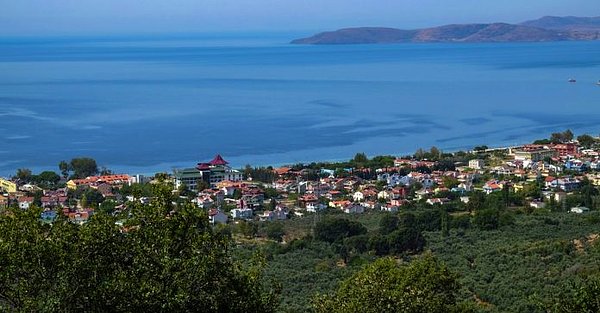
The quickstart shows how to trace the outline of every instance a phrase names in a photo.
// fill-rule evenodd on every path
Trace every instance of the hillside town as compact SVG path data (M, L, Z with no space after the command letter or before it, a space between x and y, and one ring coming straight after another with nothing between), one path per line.
M415 204L468 207L474 197L497 194L510 205L534 209L562 210L580 214L600 207L594 187L600 186L600 147L598 139L584 134L576 139L568 132L553 134L554 140L544 140L521 146L489 149L486 145L467 152L445 153L434 147L427 151L421 149L411 156L398 157L384 156L369 159L361 152L348 162L299 164L275 168L270 167L235 169L219 154L207 162L201 162L190 168L177 169L170 173L161 173L151 177L140 175L106 173L82 177L70 177L63 169L63 176L45 172L36 176L21 168L13 178L0 178L0 208L16 207L26 210L35 205L44 209L41 219L50 223L61 214L74 223L85 223L98 209L113 214L126 210L129 204L135 202L148 203L152 199L147 187L159 181L171 183L175 194L206 211L211 224L230 223L240 220L252 220L264 222L297 218L327 210L337 210L349 214L360 214L370 210L394 212ZM52 178L44 181L43 176ZM581 196L572 197L576 193Z

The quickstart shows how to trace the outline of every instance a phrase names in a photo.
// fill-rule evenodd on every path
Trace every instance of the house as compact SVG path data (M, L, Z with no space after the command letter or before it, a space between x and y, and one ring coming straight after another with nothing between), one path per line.
M513 168L507 165L501 165L503 166L498 166L493 168L492 170L495 174L500 175L512 175L514 170L513 169Z
M590 209L586 207L574 207L570 209L571 214L572 213L580 214L591 211L590 210Z
M18 204L19 208L25 210L25 209L29 209L32 204L33 204L34 200L34 198L32 197L22 197L18 198Z
M0 191L2 191L8 193L13 193L17 192L17 185L14 183L8 180L1 178L0 179Z
M568 195L564 192L556 192L554 195L554 199L557 203L561 203L566 200L567 196Z
M359 202L363 201L365 197L364 196L363 192L359 191L358 191L353 194L353 199L355 202Z
M94 212L93 209L81 209L74 212L68 212L67 215L70 222L81 225L87 222L89 218L93 215Z
M580 172L587 170L589 168L589 164L580 160L567 160L569 161L565 162L564 167L568 170L570 170Z
M408 196L409 192L409 188L405 186L400 187L399 185L391 190L392 194L391 199L400 199L405 198Z
M242 190L242 197L240 203L244 203L240 207L246 207L255 209L261 207L264 201L264 194L262 190L257 186L250 185L243 189Z
M312 206L316 205L318 201L318 199L316 195L312 194L306 194L298 198L298 200L300 204L301 207L308 208L309 205Z
M286 219L288 218L288 213L287 209L280 207L279 207L275 209L277 210L271 211L266 211L261 215L259 217L261 221L287 220Z
M224 213L217 209L212 209L208 211L209 218L209 222L214 225L214 224L219 223L224 224L226 223L228 218L227 217Z
M545 207L546 205L545 203L540 201L541 200L534 200L530 202L530 207L537 209L540 209Z
M485 164L484 160L480 159L474 159L469 161L468 166L469 168L479 170L484 168Z
M46 210L40 214L40 218L42 222L49 223L53 222L57 217L57 215L56 211L52 210Z
M500 185L498 181L489 181L485 183L483 187L483 191L487 194L490 194L494 192L499 191L502 189L502 185Z
M525 160L537 162L555 156L556 152L550 149L546 149L542 147L533 147L529 149L526 146L522 149L513 151L514 159L518 161L525 161Z
M432 205L433 205L437 204L442 205L451 201L447 198L430 198L432 199L427 199L426 203Z
M116 174L112 175L91 176L83 179L77 179L69 180L66 185L70 189L74 190L82 186L86 186L90 187L99 185L103 183L113 186L117 187L121 186L126 183L129 184L130 176L125 174Z
M409 201L405 199L393 199L391 200L390 200L389 204L393 206L398 207L405 205L409 203Z
M4 195L0 195L0 209L2 209L8 207L8 198L3 196Z
M579 148L576 144L572 143L565 143L561 144L554 144L549 146L549 148L557 152L559 156L574 156L578 154L579 152Z
M391 204L389 204L381 207L381 209L382 211L391 212L393 213L398 212L399 209L398 206L395 206Z
M421 200L426 198L430 195L434 193L429 189L424 188L424 189L419 190L415 192L415 196L417 200Z
M329 192L325 194L325 197L331 200L335 200L340 199L343 195L341 191L337 190L330 190Z
M106 183L101 183L98 185L93 187L91 187L95 189L106 198L110 198L114 197L114 195L112 191L112 187L110 184Z
M377 196L379 200L380 199L388 200L391 199L393 196L393 192L392 192L388 190L383 190L379 192Z
M309 212L315 213L319 211L321 211L327 208L328 207L324 204L315 202L310 202L312 203L307 203L305 209L306 207L306 211Z
M346 206L352 203L348 200L341 200L339 201L330 201L329 204L330 207L342 209Z
M562 190L562 191L569 192L573 191L579 188L580 182L580 181L574 178L569 177L566 177L562 178L554 179L551 183L550 181L549 187Z
M214 201L213 200L210 196L206 195L202 195L197 197L192 200L192 203L194 203L200 208L205 208L205 209L209 208L214 205Z
M238 208L231 210L231 212L232 218L237 219L251 219L253 215L253 210L248 208Z
M364 213L365 209L362 205L353 203L347 205L342 208L343 212L349 214L359 214Z

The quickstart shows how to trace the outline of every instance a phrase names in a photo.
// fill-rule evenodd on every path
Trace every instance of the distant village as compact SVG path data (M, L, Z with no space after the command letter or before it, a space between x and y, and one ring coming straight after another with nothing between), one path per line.
M147 187L160 181L172 183L174 193L206 211L211 224L234 223L239 220L250 220L266 222L297 218L327 210L337 210L349 214L360 214L370 210L394 212L417 204L443 207L450 205L467 207L475 194L484 196L497 193L511 194L511 203L534 210L539 209L561 210L581 214L600 207L595 186L600 186L600 139L586 135L574 138L570 131L552 134L552 138L521 146L496 148L478 147L471 151L445 153L434 147L429 150L419 150L414 155L401 157L381 156L370 159L360 152L349 162L298 164L275 168L269 167L233 169L222 155L217 155L211 160L151 177L140 175L116 174L104 169L102 174L76 178L70 177L66 165L61 164L62 176L52 172L33 175L25 169L20 169L14 177L0 179L0 209L15 207L26 210L34 206L44 209L39 218L45 222L52 222L61 215L78 224L84 223L99 210L112 214L121 212L134 202L149 203L153 198ZM586 196L570 197L575 193L581 194L582 187L595 191Z

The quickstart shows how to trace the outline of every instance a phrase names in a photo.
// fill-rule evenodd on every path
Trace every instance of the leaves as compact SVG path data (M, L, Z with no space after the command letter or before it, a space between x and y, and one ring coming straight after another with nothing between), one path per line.
M422 258L414 260L407 265L399 265L393 258L383 258L376 261L342 283L336 293L330 296L319 295L314 300L314 308L316 312L446 312L453 311L456 306L456 295L458 288L455 275L450 272L445 266L429 254Z
M0 217L0 311L69 312L128 312L141 310L150 311L201 312L270 312L274 310L276 297L273 290L263 288L256 270L250 273L241 270L229 254L230 240L209 227L207 214L188 203L173 208L170 187L155 186L153 202L148 205L132 204L130 215L122 229L116 223L119 218L99 212L83 225L74 225L64 218L59 219L52 226L38 222L40 210L21 211L16 209Z

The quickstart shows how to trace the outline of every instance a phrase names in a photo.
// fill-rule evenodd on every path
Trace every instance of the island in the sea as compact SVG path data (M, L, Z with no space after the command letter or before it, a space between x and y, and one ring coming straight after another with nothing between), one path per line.
M335 31L323 32L310 37L293 40L291 44L375 44L445 42L536 42L586 40L600 40L600 17L552 17L548 16L536 20L528 21L518 24L499 23L481 24L455 24L429 28L406 30L382 27L368 27L346 28Z

